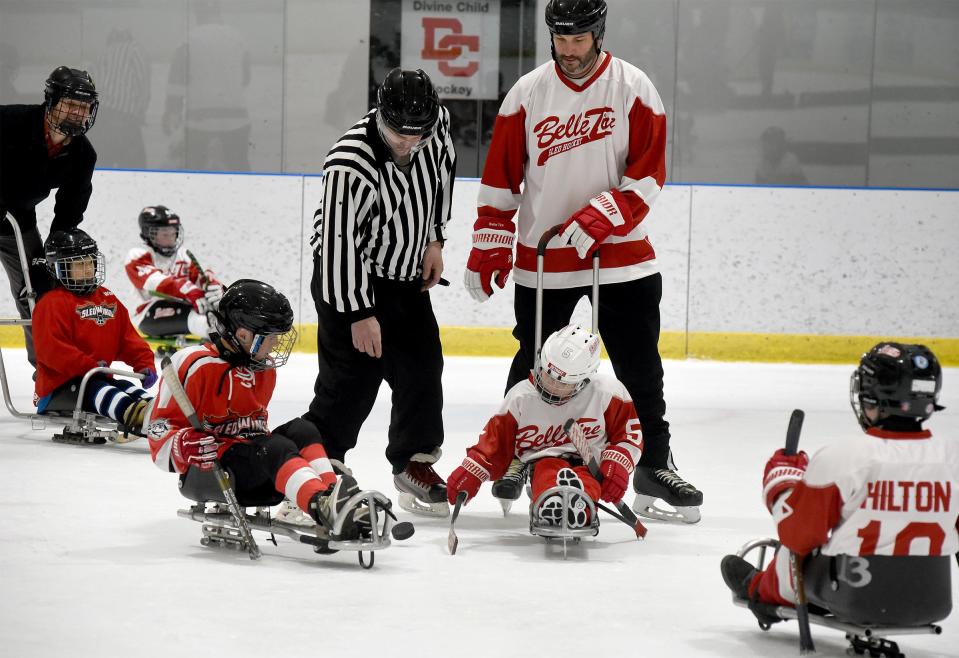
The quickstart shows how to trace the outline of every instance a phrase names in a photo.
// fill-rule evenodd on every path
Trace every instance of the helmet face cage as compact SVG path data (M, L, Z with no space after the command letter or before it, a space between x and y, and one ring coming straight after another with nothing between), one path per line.
M412 136L419 133L415 133L407 135L398 131L388 124L382 112L376 112L376 123L378 132L385 143L390 143L385 133L385 129L402 136ZM435 128L435 124L428 128L425 133L420 133L421 138L410 150L410 155L412 156L424 148L432 137Z
M104 283L105 277L105 257L99 250L95 254L90 254L58 257L52 264L48 262L48 268L57 280L69 291L79 295L89 295ZM81 277L78 271L82 266L89 264L94 265L92 275L87 277Z
M534 382L541 398L549 404L562 405L576 395L590 382L589 378L599 369L600 353L600 342L598 336L587 331L576 325L568 325L548 337L541 350L533 374Z
M861 358L859 367L853 372L850 381L850 402L860 424L864 428L881 425L883 420L893 417L911 419L921 423L930 417L934 411L940 408L937 404L941 385L941 368L934 354L924 346L884 342L877 345ZM876 409L875 419L868 418L867 410Z
M52 129L68 137L76 137L84 134L94 125L99 105L98 96L92 79L87 72L62 66L54 71L46 81L45 94L45 105Z
M166 257L173 256L182 246L184 242L184 231L180 223L165 225L152 225L147 227L145 232L140 235L150 247L159 254ZM176 230L176 237L172 245L159 245L157 242L157 235L159 231L170 229L171 228Z
M291 327L288 331L280 333L255 334L249 350L250 361L248 368L252 370L265 370L278 368L286 364L290 354L298 338L298 334L295 328ZM257 360L256 355L260 350L265 340L272 335L276 337L276 343L265 357Z

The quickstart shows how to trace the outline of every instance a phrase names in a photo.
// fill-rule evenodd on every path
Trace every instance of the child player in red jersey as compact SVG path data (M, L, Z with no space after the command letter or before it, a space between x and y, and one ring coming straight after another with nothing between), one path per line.
M297 504L317 524L331 532L339 515L346 515L338 540L355 539L370 532L368 509L363 506L348 508L345 503L360 490L354 478L348 474L337 476L323 446L318 428L299 417L271 431L268 424L268 408L276 383L276 368L285 364L296 338L292 309L287 298L270 285L250 279L240 279L227 288L216 310L210 312L212 342L179 350L172 358L178 377L198 416L202 431L193 428L163 382L147 425L152 457L159 469L185 474L191 467L209 471L216 460L231 473L238 500L262 498L265 492L278 491Z
M153 386L157 379L153 352L132 326L127 310L111 291L101 285L104 279L105 263L95 241L84 231L74 228L53 233L45 243L46 265L59 285L42 297L34 309L33 324L37 364L35 403L39 413L72 410L75 406L81 379L91 368L108 366L115 361L122 361L144 376L141 387L127 380L115 379L107 375L96 375L87 382L82 409L119 421L127 431L140 435L145 409L149 401L146 390Z

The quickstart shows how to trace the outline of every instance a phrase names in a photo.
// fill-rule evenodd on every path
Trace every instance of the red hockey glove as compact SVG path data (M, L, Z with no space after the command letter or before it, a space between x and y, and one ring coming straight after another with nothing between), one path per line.
M189 467L194 466L203 471L211 470L216 459L218 444L215 437L191 428L184 428L177 431L170 440L172 441L171 460L176 471L180 474L188 472Z
M599 470L603 478L601 493L601 500L616 504L622 499L627 489L634 466L628 453L620 447L610 446L603 451Z
M464 285L475 300L479 302L486 301L493 293L492 284L494 280L498 287L503 288L513 265L513 248L516 228L513 221L491 217L481 217L474 223L473 244L464 274Z
M205 315L209 309L209 303L202 289L194 286L184 293L184 298L190 302L196 312Z
M560 234L560 239L575 247L580 258L588 258L594 250L612 234L620 236L628 234L636 225L632 217L632 213L624 194L618 190L613 189L593 197L588 204L576 212L566 221Z
M461 465L454 470L447 480L448 501L451 505L455 504L459 492L467 492L467 502L476 496L482 483L490 479L490 472L484 465L467 456Z
M793 455L786 455L783 449L778 449L768 461L765 467L763 481L763 497L768 510L772 512L773 506L780 496L794 488L797 483L802 480L809 461L808 456L803 450Z

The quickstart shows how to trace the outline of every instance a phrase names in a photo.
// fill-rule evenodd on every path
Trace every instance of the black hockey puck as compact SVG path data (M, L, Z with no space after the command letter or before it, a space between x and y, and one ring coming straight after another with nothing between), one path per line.
M405 522L397 522L391 529L391 534L394 539L400 541L410 538L414 534L415 529L412 523L403 521Z

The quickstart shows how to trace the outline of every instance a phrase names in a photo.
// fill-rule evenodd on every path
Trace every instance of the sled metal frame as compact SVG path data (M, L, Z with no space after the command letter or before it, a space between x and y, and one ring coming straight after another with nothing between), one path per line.
M867 652L873 650L878 652L871 655L886 655L881 652L883 645L890 645L899 651L895 644L884 639L887 635L924 635L931 634L938 635L942 633L942 628L937 624L928 624L916 626L873 625L862 625L842 621L831 615L818 614L810 611L808 616L811 624L843 632L852 645L851 650L861 649ZM765 569L767 549L772 549L773 555L780 546L780 541L771 538L753 540L744 544L736 554L745 560L751 552L758 550L759 558L755 566L760 570ZM783 620L796 620L798 617L796 609L790 606L776 606L773 613ZM733 603L740 607L749 608L748 602L733 595ZM771 625L760 623L760 628L764 631L768 631Z

